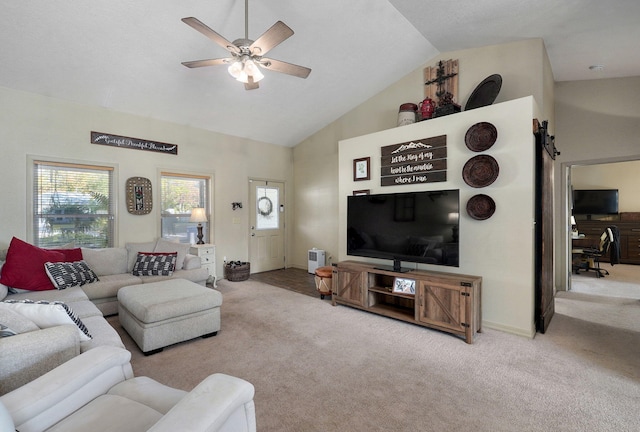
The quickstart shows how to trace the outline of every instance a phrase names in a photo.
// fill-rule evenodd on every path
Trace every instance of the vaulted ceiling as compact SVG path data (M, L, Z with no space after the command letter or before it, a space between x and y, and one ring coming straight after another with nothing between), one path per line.
M295 145L442 52L542 37L547 49L556 81L640 76L640 57L636 46L640 38L640 2L633 0L606 2L599 0L466 0L249 0L249 39L255 39L278 20L285 22L296 33L270 52L269 57L309 67L313 70L306 80L267 70L258 90L247 91L229 76L225 66L188 69L180 64L184 61L228 56L225 50L180 21L184 17L194 16L231 41L244 36L244 0L91 0L3 0L0 4L0 86L49 96L88 106L95 106L286 146ZM603 69L590 70L591 65L603 65Z

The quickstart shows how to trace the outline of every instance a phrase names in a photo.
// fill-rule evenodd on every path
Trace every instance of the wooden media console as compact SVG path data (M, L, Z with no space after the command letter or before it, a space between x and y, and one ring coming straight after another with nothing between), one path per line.
M376 267L372 264L352 261L343 261L333 265L332 284L332 302L334 306L341 304L389 317L451 333L463 337L467 343L473 343L476 333L481 332L481 277L449 273L413 270L400 273Z

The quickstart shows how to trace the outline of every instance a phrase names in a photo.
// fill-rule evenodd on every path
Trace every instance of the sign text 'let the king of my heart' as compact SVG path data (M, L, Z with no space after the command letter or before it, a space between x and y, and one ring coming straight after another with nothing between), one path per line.
M388 186L438 182L446 181L447 156L446 135L427 138L381 147L381 186Z

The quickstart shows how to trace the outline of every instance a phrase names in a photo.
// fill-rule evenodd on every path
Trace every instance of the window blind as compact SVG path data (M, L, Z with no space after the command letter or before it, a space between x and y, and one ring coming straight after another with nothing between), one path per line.
M113 247L114 230L113 167L42 161L34 161L33 172L33 222L34 244L44 247L56 247L73 244L77 247Z

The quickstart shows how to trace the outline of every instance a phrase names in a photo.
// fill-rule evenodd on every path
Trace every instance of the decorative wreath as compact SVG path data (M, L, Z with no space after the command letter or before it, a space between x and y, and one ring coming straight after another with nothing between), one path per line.
M260 215L264 217L265 217L271 214L273 210L273 204L269 197L264 196L264 197L259 198L257 204L257 210Z

